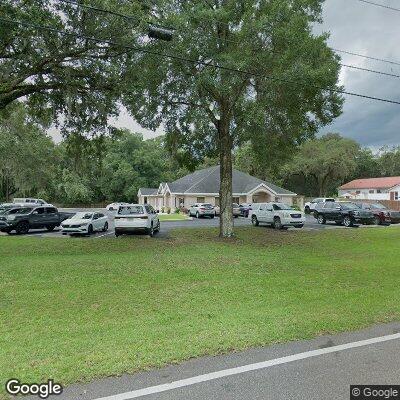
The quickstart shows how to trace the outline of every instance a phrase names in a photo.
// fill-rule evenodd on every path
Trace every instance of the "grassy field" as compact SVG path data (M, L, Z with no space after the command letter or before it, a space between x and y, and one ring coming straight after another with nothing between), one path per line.
M376 323L400 320L400 266L399 228L334 230L322 232L276 232L269 228L237 228L237 238L230 240L216 239L217 230L176 231L170 239L151 239L143 236L104 240L83 240L43 239L23 237L0 237L0 390L4 390L4 381L10 377L39 382L52 378L65 384L155 367L206 354L216 354L279 342L311 337L325 333L356 329Z
M177 214L173 213L175 214L160 214L159 217L160 221L176 221L189 220L189 217L185 214Z

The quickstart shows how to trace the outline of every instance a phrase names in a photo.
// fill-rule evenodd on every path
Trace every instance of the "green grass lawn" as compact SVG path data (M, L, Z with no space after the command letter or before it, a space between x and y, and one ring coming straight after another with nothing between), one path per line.
M160 214L159 217L160 221L176 221L189 220L189 217L185 214L178 214L172 213L174 214Z
M218 354L273 343L312 337L325 333L356 329L376 323L400 320L400 252L398 228L333 230L322 232L276 232L269 228L237 228L237 238L229 240L216 239L217 230L202 230L176 231L170 239L152 239L143 236L101 240L69 239L44 239L24 237L0 237L0 391L0 399L4 395L4 380L15 376L25 382L42 382L52 378L65 384L156 367L207 354Z

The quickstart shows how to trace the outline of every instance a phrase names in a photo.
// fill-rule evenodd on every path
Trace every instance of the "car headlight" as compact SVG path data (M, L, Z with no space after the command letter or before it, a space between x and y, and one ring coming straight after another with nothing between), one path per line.
M359 215L359 211L353 211L353 215Z
M15 220L16 216L14 215L9 215L5 218L9 221Z

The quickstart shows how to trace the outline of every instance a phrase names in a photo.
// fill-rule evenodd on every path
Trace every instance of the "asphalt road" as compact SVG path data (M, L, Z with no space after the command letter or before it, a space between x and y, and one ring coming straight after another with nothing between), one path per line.
M135 398L154 400L290 400L350 400L350 385L369 384L400 385L400 322L378 326L358 332L335 335L322 336L312 340L291 342L287 344L275 345L217 357L204 357L156 370L95 381L89 384L73 385L64 389L63 394L53 399L62 400L127 400Z
M193 220L166 222L167 221L161 222L161 232L154 237L165 238L172 229L181 228L215 227L219 227L219 218L210 219L208 218L201 218L199 219L193 218ZM114 214L103 209L67 209L60 209L60 211L70 212L87 211L99 211L109 215L109 230L105 233L101 232L92 234L90 238L107 238L114 237ZM308 230L345 229L352 229L341 226L338 226L334 223L328 223L325 225L319 225L313 216L307 215L306 218L306 223L303 229ZM71 237L62 235L60 229L56 228L53 232L49 232L45 229L31 229L27 236L48 237L70 238ZM251 226L251 219L239 217L239 218L234 219L235 226ZM267 226L261 226L256 229L269 229ZM8 234L0 232L0 236ZM289 228L292 230L298 230L294 228ZM364 225L359 228L366 228ZM81 237L89 238L88 236L83 236ZM14 231L11 235L15 235Z

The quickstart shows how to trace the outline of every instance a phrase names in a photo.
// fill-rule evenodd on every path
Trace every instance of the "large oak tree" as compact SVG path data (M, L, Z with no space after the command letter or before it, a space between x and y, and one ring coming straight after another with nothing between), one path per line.
M315 134L321 126L327 124L341 112L342 97L336 92L339 69L338 57L326 46L327 34L313 34L313 25L320 21L323 0L160 0L153 3L160 18L177 29L171 44L152 41L144 43L145 49L164 55L143 54L140 61L132 67L127 76L134 81L140 81L124 98L125 105L143 125L154 128L162 123L166 129L169 145L180 161L192 167L200 163L204 157L219 155L221 172L220 185L220 202L221 206L220 235L226 237L233 236L232 199L232 150L240 143L251 140L254 149L268 157L272 148L296 145Z

